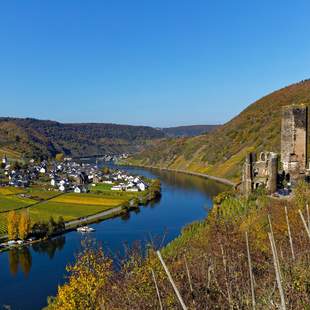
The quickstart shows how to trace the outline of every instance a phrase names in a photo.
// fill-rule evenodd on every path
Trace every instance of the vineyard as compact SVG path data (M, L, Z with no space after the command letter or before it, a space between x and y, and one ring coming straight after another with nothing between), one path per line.
M0 214L0 236L3 235L5 235L7 232L7 225L6 214Z
M13 195L11 196L6 196L0 195L0 213L6 212L12 210L14 210L26 207L36 203L36 201L28 198L22 198L18 196Z
M92 245L84 248L73 265L68 266L69 273L67 283L58 287L58 294L56 298L51 298L47 309L54 310L77 309L182 309L186 310L207 309L310 309L309 279L310 269L309 249L310 235L310 186L302 183L295 189L294 198L290 200L273 199L261 193L256 193L247 198L232 193L216 198L217 203L204 221L191 224L182 230L181 235L160 251L156 251L161 242L152 241L146 254L137 244L131 249L126 248L126 260L118 262L120 266L117 270L113 269L112 259L99 245L97 249Z

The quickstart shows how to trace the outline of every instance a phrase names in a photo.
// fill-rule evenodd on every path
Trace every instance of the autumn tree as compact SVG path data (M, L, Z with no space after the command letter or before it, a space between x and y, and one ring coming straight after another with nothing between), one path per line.
M11 211L8 213L7 220L7 224L8 236L10 240L14 240L18 238L19 222L19 214L15 211Z
M20 217L19 221L18 230L18 235L21 240L25 240L29 234L30 232L31 223L30 218L28 212L23 212Z
M78 255L76 265L66 267L69 274L68 280L66 284L58 288L58 297L54 300L49 300L50 304L49 309L65 310L72 309L99 309L98 305L99 302L104 304L105 302L102 298L101 293L104 288L109 282L109 278L112 273L112 260L104 255L102 248L95 248L91 245L87 243L84 247L83 251Z
M104 175L106 175L110 173L110 169L109 168L105 166L105 167L102 168L102 171Z
M55 157L56 161L63 161L64 159L64 154L62 153L57 153Z

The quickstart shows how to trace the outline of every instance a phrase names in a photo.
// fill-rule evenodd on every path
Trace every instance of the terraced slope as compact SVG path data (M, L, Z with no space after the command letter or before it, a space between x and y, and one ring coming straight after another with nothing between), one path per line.
M240 169L243 159L247 152L254 150L258 152L264 150L280 151L281 110L281 106L304 103L310 106L310 80L305 80L274 92L266 96L255 102L237 116L211 133L191 138L170 139L158 142L152 147L129 159L130 164L155 166L163 168L178 169L199 172L228 178L237 182L240 177Z

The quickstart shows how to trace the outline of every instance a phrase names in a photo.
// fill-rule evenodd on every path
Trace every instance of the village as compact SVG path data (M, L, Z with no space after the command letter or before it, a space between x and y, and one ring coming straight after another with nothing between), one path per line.
M120 170L111 171L107 168L99 169L97 163L94 165L87 163L78 163L70 158L65 158L59 162L55 161L49 162L45 160L36 164L34 159L30 159L27 165L20 165L18 162L10 163L5 155L2 162L3 175L0 175L0 187L10 186L23 188L30 187L32 183L39 182L44 185L50 185L48 190L57 190L60 192L89 193L89 186L95 187L98 184L110 184L112 191L123 191L134 192L145 191L150 186L139 176L130 175Z
M18 246L51 237L73 229L83 233L95 230L85 224L125 214L131 210L147 203L160 195L160 182L137 175L132 175L120 169L112 169L108 167L99 167L98 161L94 163L79 161L59 156L50 161L45 160L39 161L31 159L23 163L9 160L5 155L1 160L0 175L0 242L0 250L13 246Z

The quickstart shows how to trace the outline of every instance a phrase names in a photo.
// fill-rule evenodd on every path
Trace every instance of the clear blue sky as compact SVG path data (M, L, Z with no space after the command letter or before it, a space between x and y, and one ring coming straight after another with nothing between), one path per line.
M271 91L306 78L310 78L310 0L261 0L257 1L243 0L187 0L18 0L1 0L0 5L0 99L2 116L31 117L69 122L107 122L161 126L224 123L252 102Z

